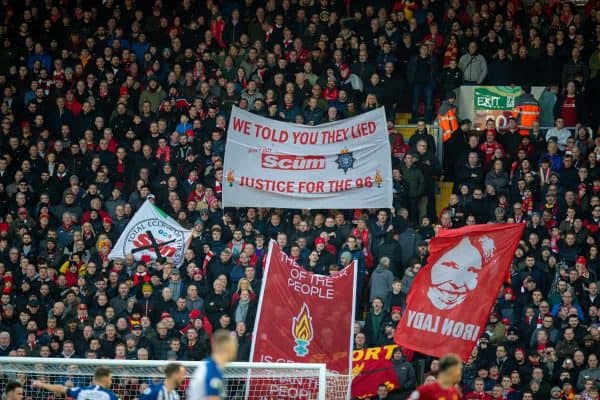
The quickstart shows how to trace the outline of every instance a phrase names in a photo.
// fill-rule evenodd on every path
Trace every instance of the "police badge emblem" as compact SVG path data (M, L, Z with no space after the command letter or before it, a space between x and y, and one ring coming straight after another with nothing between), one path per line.
M337 156L337 158L335 161L338 165L338 169L342 169L346 175L348 169L353 168L354 168L354 162L357 160L353 157L353 153L349 151L345 146Z

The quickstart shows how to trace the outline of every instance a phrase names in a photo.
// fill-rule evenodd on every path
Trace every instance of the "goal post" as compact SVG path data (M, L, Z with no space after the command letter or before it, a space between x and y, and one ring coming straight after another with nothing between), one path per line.
M49 393L31 387L31 380L40 379L49 383L78 386L84 386L90 383L95 369L100 366L110 367L113 378L112 389L121 400L136 400L149 385L162 381L164 368L170 361L147 360L77 359L18 357L0 357L0 394L8 382L15 380L21 382L25 389L25 397L34 400L49 399ZM227 365L224 370L226 398L237 400L255 400L290 399L345 400L349 398L350 377L333 374L326 370L325 364L309 363L270 363L234 362ZM186 376L190 378L196 368L202 362L180 361L186 369ZM189 379L180 389L181 399L186 400L185 393ZM275 382L285 382L284 386ZM282 387L286 388L284 393Z

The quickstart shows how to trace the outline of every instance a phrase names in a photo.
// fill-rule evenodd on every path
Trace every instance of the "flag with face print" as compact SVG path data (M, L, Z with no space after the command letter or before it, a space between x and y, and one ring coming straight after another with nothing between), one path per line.
M524 229L524 224L489 224L468 226L457 229L443 231L431 241L428 263L416 276L408 295L406 309L396 329L395 342L399 345L429 355L439 357L451 352L459 354L464 360L468 358L479 337L483 334L485 325L510 265Z

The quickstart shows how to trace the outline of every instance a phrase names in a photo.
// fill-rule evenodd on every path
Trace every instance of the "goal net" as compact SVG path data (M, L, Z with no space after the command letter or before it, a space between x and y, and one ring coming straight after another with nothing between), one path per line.
M168 362L164 361L61 359L49 359L22 357L0 357L0 393L3 393L7 383L14 380L21 382L25 389L25 398L32 400L52 400L56 397L49 392L33 388L30 381L37 379L50 383L68 386L85 386L90 384L95 369L99 366L110 367L112 374L112 389L121 400L136 400L149 385L159 382L164 378L163 371ZM347 400L349 396L350 377L327 372L323 364L265 363L229 363L224 370L226 398L234 400L281 400L285 399L312 400ZM200 362L179 362L186 367L186 373L189 379ZM186 400L187 379L179 391L182 400Z

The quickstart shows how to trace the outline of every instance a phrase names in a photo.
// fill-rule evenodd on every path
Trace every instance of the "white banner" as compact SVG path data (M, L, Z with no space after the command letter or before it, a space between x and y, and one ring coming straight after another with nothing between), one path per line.
M172 259L175 265L180 265L183 261L185 251L190 243L192 231L184 229L181 225L163 211L150 202L146 200L127 225L108 256L109 259L122 259L128 254L133 254L136 261L155 260L159 257Z
M224 164L223 207L260 207L321 209L326 208L346 209L363 208L392 208L392 182L390 149L385 114L383 108L340 121L316 126L310 126L288 123L262 117L233 107L228 130Z

